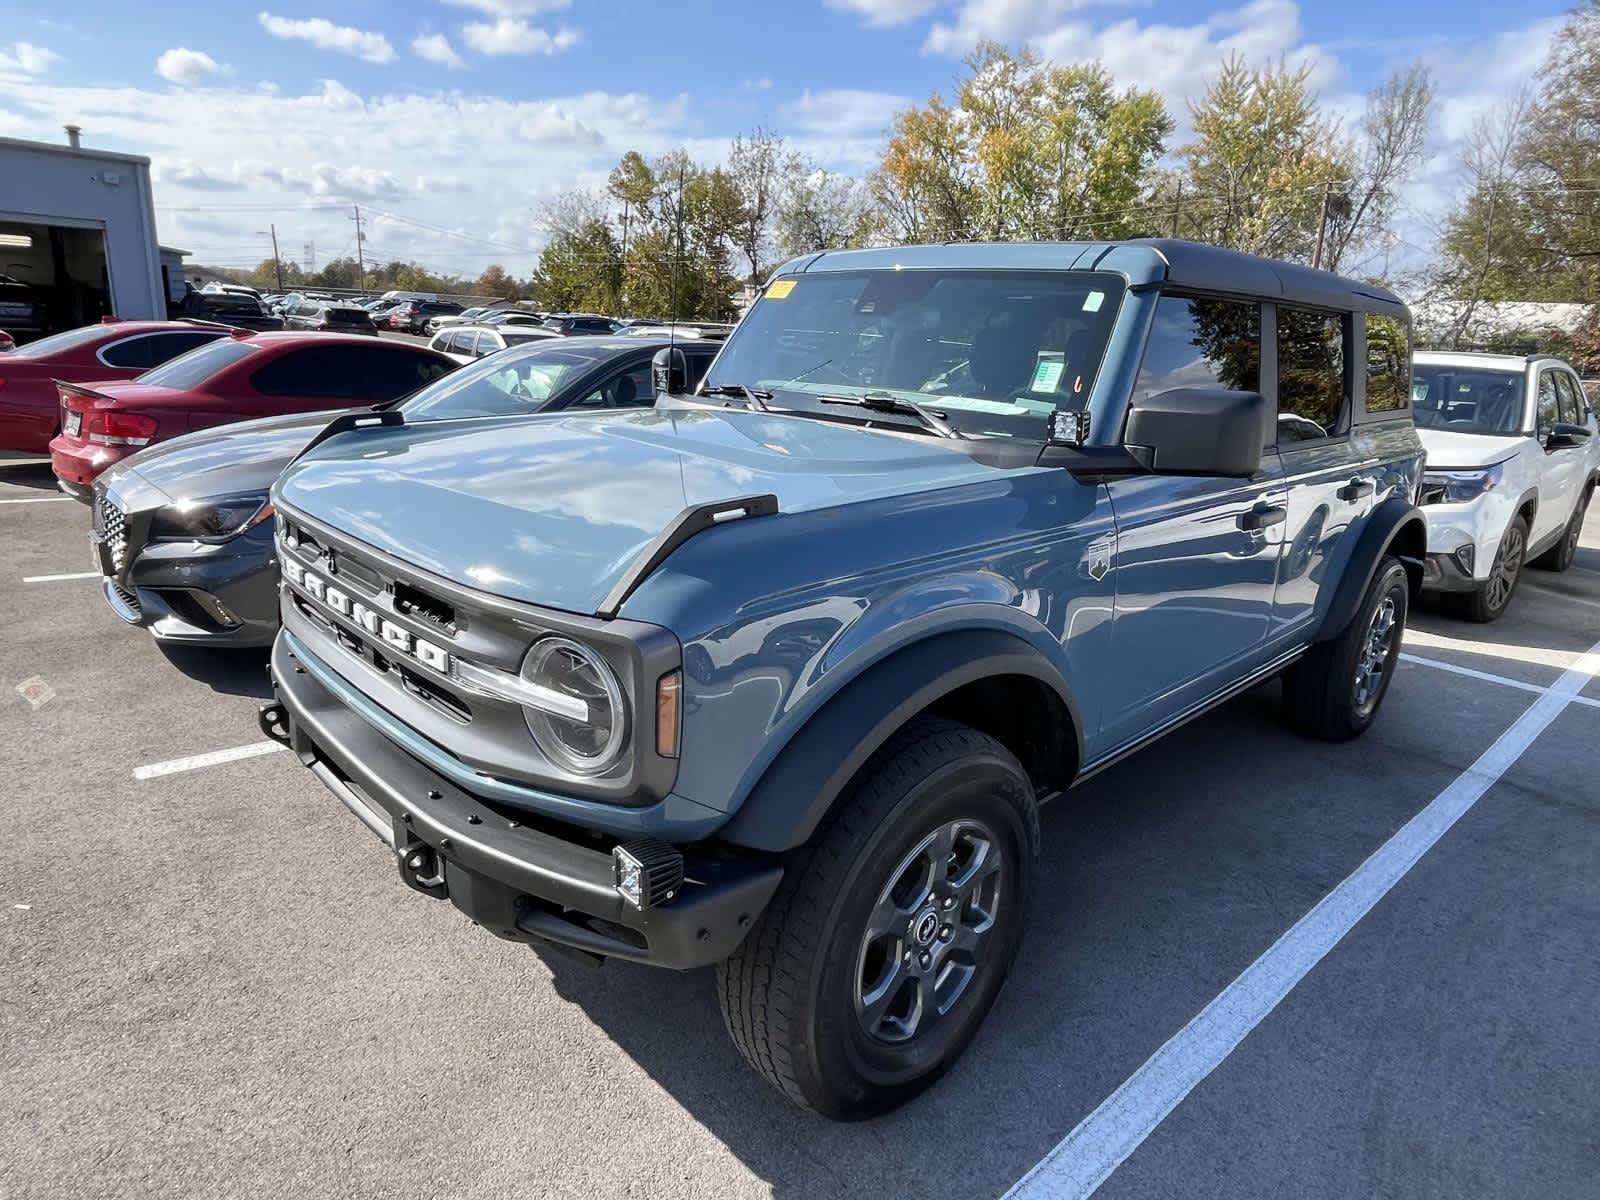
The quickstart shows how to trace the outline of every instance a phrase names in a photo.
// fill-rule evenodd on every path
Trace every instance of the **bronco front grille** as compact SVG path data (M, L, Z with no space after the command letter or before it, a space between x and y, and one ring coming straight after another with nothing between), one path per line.
M121 571L125 564L127 541L125 515L107 493L103 492L98 496L96 517L100 535L107 548L110 561L115 570Z

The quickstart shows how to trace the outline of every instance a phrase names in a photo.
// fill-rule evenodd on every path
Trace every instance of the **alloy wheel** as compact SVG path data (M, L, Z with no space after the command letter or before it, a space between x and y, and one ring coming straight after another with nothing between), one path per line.
M1393 595L1386 596L1374 613L1363 639L1357 661L1353 697L1356 708L1363 713L1367 712L1383 691L1398 631L1397 608Z
M1517 581L1525 550L1525 544L1520 525L1514 523L1507 532L1496 555L1486 587L1488 605L1491 610L1498 611L1508 602Z
M1005 871L1001 840L982 822L960 819L941 824L913 848L892 872L869 916L857 959L853 1008L863 1030L873 1039L902 1044L927 1031L949 1013L983 967L1002 900Z

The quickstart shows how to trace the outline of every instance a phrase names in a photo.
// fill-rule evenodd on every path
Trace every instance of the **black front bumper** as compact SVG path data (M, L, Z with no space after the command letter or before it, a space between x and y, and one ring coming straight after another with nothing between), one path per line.
M301 665L281 636L273 648L271 672L279 703L262 713L271 733L286 740L301 762L394 852L402 881L426 895L448 899L475 923L505 939L536 944L551 943L594 954L686 970L719 961L734 951L781 881L782 867L768 861L686 855L684 885L668 904L638 910L614 887L612 847L616 842L473 796L404 751L344 704ZM427 866L420 873L407 865L418 852Z
M1472 592L1485 585L1472 577L1469 557L1464 563L1458 554L1442 553L1430 553L1425 556L1422 587L1424 591L1460 593Z

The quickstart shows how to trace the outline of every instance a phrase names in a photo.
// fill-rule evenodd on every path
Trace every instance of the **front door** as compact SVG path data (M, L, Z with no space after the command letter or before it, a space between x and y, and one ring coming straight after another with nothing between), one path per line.
M1258 473L1249 480L1144 476L1113 481L1108 487L1116 522L1114 643L1118 670L1108 679L1103 738L1108 748L1123 745L1153 730L1233 682L1261 656L1268 634L1288 513L1287 498L1277 457L1267 454ZM1261 306L1248 302L1167 294L1159 299L1134 392L1136 398L1179 387L1214 386L1242 390L1261 388Z

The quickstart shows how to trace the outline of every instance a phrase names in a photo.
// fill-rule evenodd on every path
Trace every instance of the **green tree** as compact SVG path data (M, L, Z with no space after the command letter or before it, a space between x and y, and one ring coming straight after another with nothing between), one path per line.
M1171 228L1179 236L1279 258L1310 261L1314 254L1326 201L1349 193L1356 169L1334 123L1321 114L1308 85L1309 67L1293 68L1283 65L1254 70L1236 55L1225 61L1218 75L1199 100L1190 104L1195 139L1180 149L1180 171L1173 180L1173 194L1160 197L1159 210L1171 212Z
M777 209L776 243L781 254L790 257L825 249L857 248L871 244L881 227L881 220L870 185L849 176L813 169L790 180Z
M1151 167L1161 156L1173 123L1156 93L1139 89L1115 90L1110 76L1100 64L1050 66L1031 50L1016 52L986 42L966 61L967 75L959 81L953 104L935 94L925 107L905 110L895 117L887 149L871 187L901 240L994 239L1117 237L1140 231L1141 216L1134 210Z
M770 260L780 206L798 170L798 157L788 151L781 136L760 128L736 137L730 149L726 173L737 200L732 222L731 239L748 267L748 279L752 286L758 286L774 264Z

